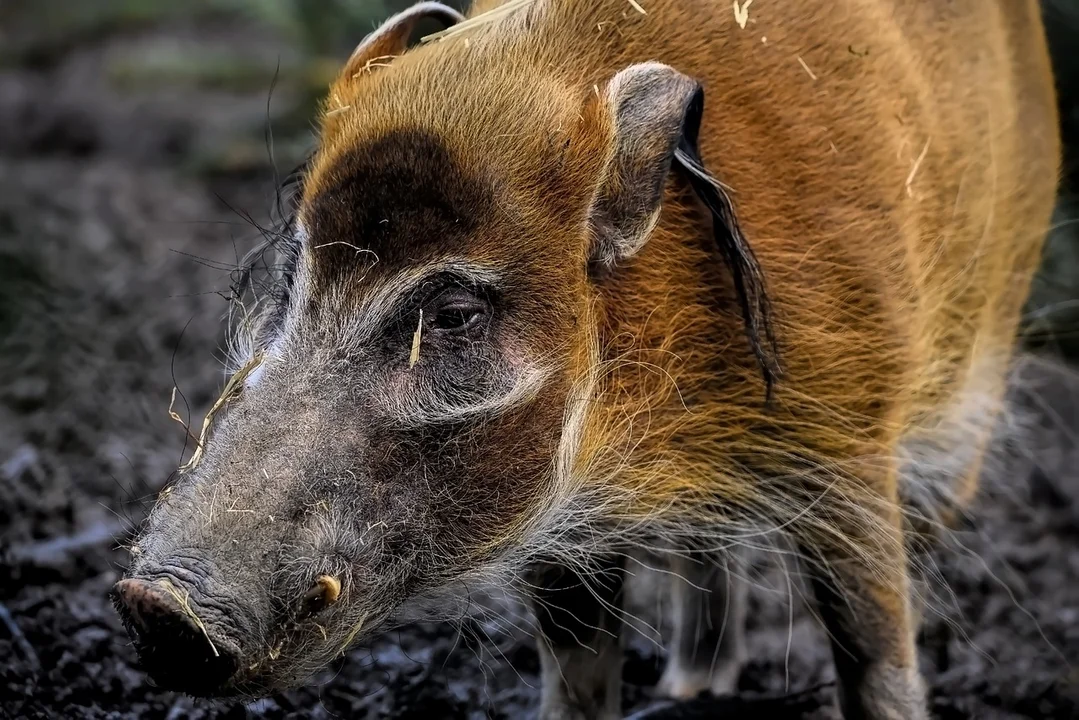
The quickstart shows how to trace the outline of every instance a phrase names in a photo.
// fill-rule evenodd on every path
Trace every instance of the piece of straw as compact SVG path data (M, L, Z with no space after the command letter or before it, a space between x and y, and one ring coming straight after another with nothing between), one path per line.
M422 339L423 313L422 308L419 312L419 321L413 336L411 349L409 359L409 369L412 369L418 361L420 353L420 348Z
M912 184L920 167L926 156L930 145L930 139L927 140L921 152L917 158L906 180L905 184L907 195L912 198L913 196Z
M169 416L183 427L190 438L197 442L198 440L191 431L188 425L174 409L176 396L178 389L175 385L172 390L168 412Z
M813 72L801 56L797 56L797 59L805 71L814 81L818 81L818 76Z
M494 21L507 16L531 3L535 0L509 0L509 2L456 24L444 30L423 37L420 41L422 45L437 40L440 41L457 34Z
M216 647L210 638L203 622L192 609L189 602L189 596L186 592L182 595L168 579L162 579L158 581L169 595L175 600L182 610L193 622L201 631L210 646L215 657L220 657L219 653Z
M740 6L737 0L734 0L733 5L734 16L737 23L741 29L745 29L749 18L749 8L753 1L754 0L747 0Z
M201 459L209 428L216 413L226 404L239 394L243 383L246 379L262 362L262 353L257 353L228 380L222 393L207 413L203 421L200 433L195 450L190 459L179 468L180 472L186 472L195 467Z
M367 614L361 616L358 622L354 624L354 625L340 647L339 654L344 654L352 643L361 630L367 617Z

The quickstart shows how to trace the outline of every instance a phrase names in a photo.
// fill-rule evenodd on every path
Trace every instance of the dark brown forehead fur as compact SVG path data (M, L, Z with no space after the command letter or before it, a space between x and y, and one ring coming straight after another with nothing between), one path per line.
M307 233L306 253L310 263L312 300L329 295L359 297L401 269L441 260L462 260L481 265L503 277L508 300L516 305L521 318L530 313L530 336L559 338L584 293L589 243L587 224L589 204L606 153L606 118L597 118L591 86L586 93L535 69L525 58L512 73L496 72L502 38L492 35L489 48L453 42L414 49L392 60L392 66L341 78L331 91L328 110L340 109L324 118L320 146L307 175L299 217Z
M303 250L310 270L306 307L312 317L326 317L319 309L329 309L347 323L349 311L403 270L447 261L476 265L496 275L502 308L511 321L527 318L528 338L538 346L561 342L574 322L577 283L584 278L586 237L583 229L584 203L579 204L580 219L568 218L566 202L547 202L543 212L519 199L493 165L462 161L435 132L416 129L396 129L374 138L362 140L337 155L326 167L320 182L307 190L298 214L307 236ZM534 197L550 200L550 195L527 188Z
M310 250L313 292L349 285L378 265L388 269L448 257L467 258L476 252L475 236L477 228L493 226L495 218L494 189L490 182L467 172L435 135L419 130L401 129L360 144L337 157L332 178L305 202L302 215Z
M468 44L457 41L419 46L357 74L345 73L331 88L321 129L320 149L310 166L306 181L310 206L361 171L397 178L407 174L410 185L385 192L386 200L408 214L410 201L430 193L465 201L453 211L471 214L476 228L496 219L496 213L549 246L560 235L583 228L590 197L605 156L606 137L595 131L596 119L585 106L593 94L592 85L573 84L517 42L514 33L492 31L470 36ZM567 259L584 261L584 246ZM532 238L519 233L514 242L527 244Z

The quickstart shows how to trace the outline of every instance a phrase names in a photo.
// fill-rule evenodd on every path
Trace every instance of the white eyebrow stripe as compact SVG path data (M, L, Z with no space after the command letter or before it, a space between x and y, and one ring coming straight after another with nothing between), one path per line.
M406 268L379 282L375 290L367 295L348 320L340 326L342 344L355 345L370 341L375 333L400 310L401 298L412 293L426 280L442 273L453 273L474 281L478 284L497 285L503 277L497 271L477 264L467 259L451 258ZM330 303L331 307L340 307L342 303Z
M514 376L512 386L505 392L492 394L488 397L471 402L455 403L451 401L433 402L431 398L418 395L395 393L383 394L381 404L400 422L413 426L450 422L458 422L479 415L497 417L534 400L544 385L554 375L555 369L529 363Z
M341 347L346 348L367 343L400 309L401 298L415 291L422 282L441 273L453 273L474 281L478 284L499 285L505 277L497 270L463 257L450 257L403 268L384 279L367 281L365 272L360 281L370 284L373 288L345 318L340 312L347 304L340 289L331 292L328 302L322 308L323 316L311 317L307 315L304 301L310 294L312 250L326 245L343 244L356 250L358 258L370 263L368 270L378 264L379 258L374 252L343 241L333 241L312 246L309 234L301 219L296 221L294 230L295 238L300 245L300 258L295 268L290 306L285 316L282 331L277 343L283 352L286 345L303 344L303 327L312 322L324 329L332 326Z
M299 221L295 231L297 240L304 245L295 272L291 305L286 315L281 334L268 347L264 360L281 360L289 351L290 344L299 341L306 323L332 323L342 347L366 344L394 316L400 313L402 298L415 291L424 281L444 273L452 273L477 283L498 286L504 281L504 275L497 270L465 258L447 258L404 268L383 279L371 282L373 289L347 317L304 317L304 298L310 294L311 256L309 243L309 237ZM555 368L527 361L513 370L509 386L479 398L435 399L421 392L382 394L381 403L398 421L414 425L420 425L463 420L480 415L496 417L532 401L555 373ZM342 297L334 292L321 311L328 314L337 313L345 304ZM257 385L265 371L261 365L248 381L248 386ZM356 248L358 253L378 259L372 251Z

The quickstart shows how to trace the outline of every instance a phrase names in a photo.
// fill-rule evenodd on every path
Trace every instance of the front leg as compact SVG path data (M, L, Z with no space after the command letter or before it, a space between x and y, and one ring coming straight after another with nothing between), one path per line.
M531 578L535 586L531 603L538 622L537 642L541 661L542 689L540 720L618 720L621 716L621 678L622 658L620 638L623 573L620 564L610 561L589 576L587 582L566 567L548 564L535 569Z
M910 584L897 510L880 518L881 527L886 527L888 537L871 536L846 528L841 529L842 540L829 542L827 547L805 544L806 555L819 559L819 566L813 569L813 585L821 618L831 637L839 690L839 701L845 720L923 720L928 718L924 683L917 665L915 618L911 608L909 589Z

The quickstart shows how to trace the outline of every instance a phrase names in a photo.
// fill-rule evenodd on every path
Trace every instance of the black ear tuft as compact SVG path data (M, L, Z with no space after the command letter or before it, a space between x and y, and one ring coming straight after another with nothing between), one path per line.
M698 139L704 100L703 89L698 89L688 107L684 121L682 135L674 154L675 164L685 172L693 189L711 213L716 247L724 262L730 270L749 342L761 370L766 386L766 403L771 401L775 383L781 373L778 348L772 325L770 302L766 291L764 275L752 249L739 226L732 202L725 189L704 167L699 154Z

